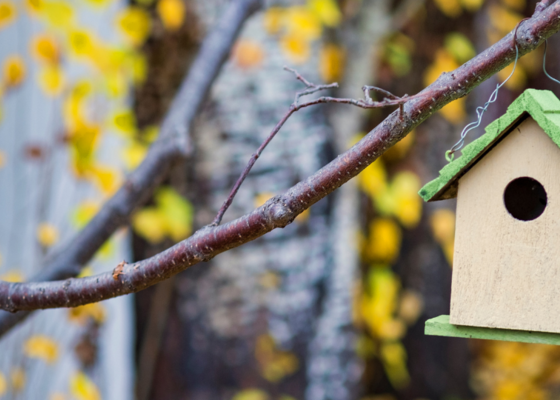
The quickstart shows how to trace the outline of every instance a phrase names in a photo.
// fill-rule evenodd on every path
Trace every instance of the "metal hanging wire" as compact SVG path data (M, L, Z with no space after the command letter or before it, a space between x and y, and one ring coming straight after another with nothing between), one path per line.
M543 59L543 70L546 76L553 81L559 84L560 84L560 80L556 79L549 74L546 69L546 59L548 43L547 44L548 40L546 39L545 38L545 43Z
M516 51L516 55L513 69L508 78L501 83L497 85L496 89L491 94L488 101L481 108L480 106L476 108L477 120L472 122L465 126L461 133L459 141L452 146L445 154L446 159L448 162L452 162L454 158L454 153L462 148L464 145L467 134L471 131L477 128L481 125L483 116L487 110L489 106L497 100L499 90L502 86L506 84L513 75L516 69L517 64L519 56L518 48L516 43L515 47Z
M497 86L490 96L488 101L481 108L480 106L476 108L477 120L466 125L461 133L459 141L452 146L445 154L446 159L448 162L452 162L454 158L454 153L459 150L464 146L466 136L471 131L477 128L481 125L482 119L484 114L492 103L496 102L500 88L508 82L513 75L516 69L519 56L519 51L516 40L517 32L518 28L527 17L518 23L513 35L513 40L516 52L514 64L512 71L505 81L497 85Z

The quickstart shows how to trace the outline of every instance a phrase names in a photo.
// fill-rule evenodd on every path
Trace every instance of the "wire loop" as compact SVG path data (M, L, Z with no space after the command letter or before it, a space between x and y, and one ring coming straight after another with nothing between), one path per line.
M448 162L452 162L454 159L454 153L462 148L464 145L467 134L481 125L483 116L484 114L492 103L496 102L500 88L508 82L515 72L519 56L519 51L516 40L518 27L528 18L525 18L518 23L513 35L513 42L515 47L516 53L513 69L509 76L501 83L497 85L495 89L490 96L488 101L481 108L480 106L476 108L477 120L472 122L465 126L461 133L459 141L452 146L445 154L445 157Z

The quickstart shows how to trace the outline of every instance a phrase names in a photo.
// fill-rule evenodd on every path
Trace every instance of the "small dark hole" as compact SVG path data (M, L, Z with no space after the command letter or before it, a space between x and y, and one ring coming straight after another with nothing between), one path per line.
M527 221L533 220L539 217L544 211L547 205L547 195L543 186L537 180L527 177L522 177L514 180L508 184L504 192L504 203L506 208L511 215L518 220Z

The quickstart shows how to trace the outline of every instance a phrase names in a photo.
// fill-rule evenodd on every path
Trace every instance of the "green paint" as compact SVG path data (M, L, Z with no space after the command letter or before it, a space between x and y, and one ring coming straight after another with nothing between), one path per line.
M479 160L484 156L494 143L506 134L510 132L510 128L529 116L533 118L556 145L560 147L560 101L551 91L543 90L528 89L522 94L509 106L507 111L504 115L487 126L485 134L462 149L462 155L458 158L444 167L440 172L440 176L427 184L418 192L425 201L433 201L456 197L458 179L462 176Z
M450 324L448 315L442 315L425 322L425 334L428 335L480 339L519 342L545 344L560 345L560 334L502 329L486 328L454 325Z

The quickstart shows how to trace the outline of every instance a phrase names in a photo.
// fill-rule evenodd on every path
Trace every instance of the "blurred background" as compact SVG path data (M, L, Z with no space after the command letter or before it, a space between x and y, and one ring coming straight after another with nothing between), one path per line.
M424 320L448 313L454 237L454 200L424 204L416 192L446 164L444 155L496 86L512 72L511 66L433 116L348 184L298 217L292 225L196 266L138 294L77 308L38 312L0 339L0 399L93 400L107 399L278 400L367 400L560 399L560 347L423 336ZM0 0L0 280L26 281L92 217L142 159L158 134L158 128L202 41L230 3L223 0ZM398 95L413 94L502 38L524 17L533 14L535 0L284 0L270 3L247 20L192 129L195 156L175 168L147 205L135 212L128 226L115 233L83 270L82 277L112 269L122 260L135 261L154 255L211 222L248 159L286 111L302 84L281 68L287 64L314 83L341 83L332 96L362 98L361 85L377 85ZM298 111L289 121L256 164L225 217L225 222L239 217L313 173L380 123L393 109L363 110L342 105L323 105ZM520 59L517 69L486 114L482 126L500 116L524 88L550 89L560 96L560 87L542 74L543 48ZM560 77L560 37L549 39L548 72ZM484 133L481 127L468 135L467 143Z

